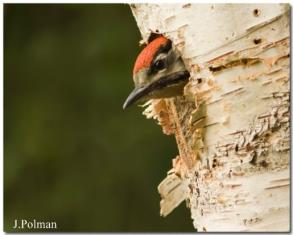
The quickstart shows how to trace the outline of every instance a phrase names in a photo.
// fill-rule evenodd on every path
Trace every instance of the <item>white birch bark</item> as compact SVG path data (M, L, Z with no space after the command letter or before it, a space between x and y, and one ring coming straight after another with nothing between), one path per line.
M289 98L290 76L289 78L290 59L289 4L135 4L131 7L144 41L148 40L150 33L160 33L169 38L181 53L185 63L191 74L190 82L185 87L184 97L150 101L144 113L148 116L157 119L165 134L174 134L178 143L179 156L173 160L173 169L169 172L167 177L159 186L159 191L162 197L161 206L161 213L164 217L185 199L190 208L194 225L198 231L260 231L264 232L289 231L290 217L289 213L290 163L290 121Z

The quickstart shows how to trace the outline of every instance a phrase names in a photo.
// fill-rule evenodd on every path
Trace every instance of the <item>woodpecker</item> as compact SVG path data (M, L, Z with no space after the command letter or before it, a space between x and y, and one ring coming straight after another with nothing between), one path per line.
M170 40L163 36L159 36L148 44L139 54L135 62L133 70L133 77L135 88L128 96L123 106L124 109L135 103L151 99L166 98L182 95L184 86L187 84L190 75L186 68L180 55Z

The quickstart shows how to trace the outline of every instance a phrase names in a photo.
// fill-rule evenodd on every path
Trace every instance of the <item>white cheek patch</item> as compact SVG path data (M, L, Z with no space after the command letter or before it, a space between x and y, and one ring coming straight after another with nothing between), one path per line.
M165 69L161 70L158 72L159 74L166 73L167 69L166 67Z

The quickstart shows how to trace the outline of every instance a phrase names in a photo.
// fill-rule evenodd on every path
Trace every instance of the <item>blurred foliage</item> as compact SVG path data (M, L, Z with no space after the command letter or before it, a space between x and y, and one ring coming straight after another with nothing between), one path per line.
M39 221L57 221L59 231L84 232L95 232L194 231L189 211L183 204L166 218L159 217L159 204L160 198L157 192L157 186L171 167L171 158L176 157L177 151L174 136L169 137L162 134L161 128L141 115L142 108L135 107L122 111L122 104L133 87L131 76L133 62L140 49L138 45L140 38L139 31L128 5L117 4L91 5L61 4L50 5L24 4L5 4L4 9L4 194L4 221L5 231L11 232L15 219L35 219Z

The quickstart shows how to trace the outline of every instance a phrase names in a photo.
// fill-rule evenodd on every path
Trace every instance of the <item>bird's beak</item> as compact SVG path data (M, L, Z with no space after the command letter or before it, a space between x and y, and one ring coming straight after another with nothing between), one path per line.
M134 103L147 94L147 90L148 86L141 86L143 87L138 87L133 90L129 95L123 105L123 109L127 108L128 107Z
M187 82L190 75L188 71L179 71L181 72L177 72L170 75L165 76L158 80L153 82L153 83L138 87L133 90L127 98L123 106L123 110L124 109L128 107L134 103L145 97L153 91L162 89L171 85L174 85L183 82Z

